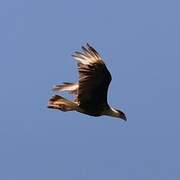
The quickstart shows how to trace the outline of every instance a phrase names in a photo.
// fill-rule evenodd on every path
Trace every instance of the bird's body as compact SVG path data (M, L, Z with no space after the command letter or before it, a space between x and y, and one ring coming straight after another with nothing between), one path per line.
M106 115L120 118L126 120L126 116L122 111L114 109L108 105L107 98L108 88L111 81L111 75L101 57L97 51L92 47L88 43L86 47L82 47L83 53L79 52L75 52L72 56L78 61L79 81L78 83L66 83L59 85L57 85L52 89L57 92L67 91L75 96L75 101L70 101L60 96L56 95L51 98L48 103L48 107L51 108L58 109L64 111L76 111L93 116L97 116Z

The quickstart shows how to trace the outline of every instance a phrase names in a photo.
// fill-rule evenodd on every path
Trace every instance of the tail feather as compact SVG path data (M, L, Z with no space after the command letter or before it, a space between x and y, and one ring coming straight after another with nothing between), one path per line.
M51 97L48 102L48 108L57 109L61 110L62 111L70 111L77 110L78 108L78 107L77 103L70 101L61 96L57 95L55 95Z
M57 85L55 87L54 86L52 90L56 92L60 92L67 91L71 94L77 95L77 91L79 87L78 83L70 83L64 82L63 84Z

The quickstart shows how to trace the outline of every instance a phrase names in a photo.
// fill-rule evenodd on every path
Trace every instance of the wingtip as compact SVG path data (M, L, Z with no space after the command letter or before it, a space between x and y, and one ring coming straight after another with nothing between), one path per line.
M75 57L75 54L73 53L70 55L73 57Z
M87 47L91 47L91 46L87 41L86 45Z

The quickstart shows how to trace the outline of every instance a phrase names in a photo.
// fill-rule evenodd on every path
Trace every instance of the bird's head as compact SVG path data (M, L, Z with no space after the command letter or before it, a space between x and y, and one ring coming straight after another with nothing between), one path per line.
M124 120L125 121L127 121L127 116L126 118L125 112L124 114L121 110L115 109L117 112L117 116L115 117L118 117Z
M103 114L109 116L119 118L125 120L123 121L127 121L126 115L120 110L112 108L113 107L109 107L109 108L105 110Z

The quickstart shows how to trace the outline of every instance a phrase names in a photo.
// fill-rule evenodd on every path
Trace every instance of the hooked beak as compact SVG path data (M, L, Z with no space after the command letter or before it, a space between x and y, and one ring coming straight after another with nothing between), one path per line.
M124 113L120 118L124 120L125 121L127 121L127 118Z

